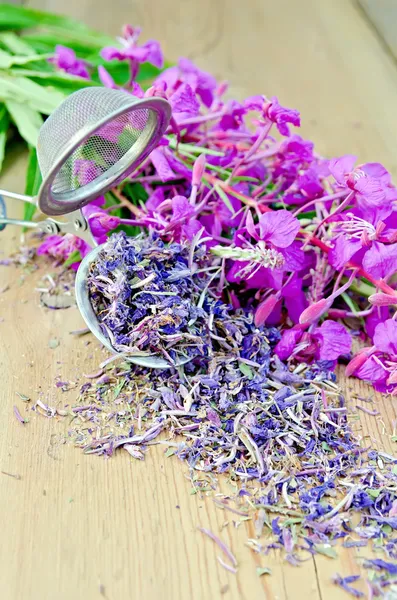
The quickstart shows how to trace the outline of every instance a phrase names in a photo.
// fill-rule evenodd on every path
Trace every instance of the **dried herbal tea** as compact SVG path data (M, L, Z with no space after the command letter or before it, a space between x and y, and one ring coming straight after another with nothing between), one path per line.
M219 269L210 262L204 246L193 247L187 244L165 244L159 239L143 236L129 238L123 232L111 236L99 254L88 275L88 284L91 303L103 330L115 350L123 353L160 354L172 364L178 358L209 357L211 344L226 344L227 331L222 336L222 316L226 309L220 302L209 287L213 277Z

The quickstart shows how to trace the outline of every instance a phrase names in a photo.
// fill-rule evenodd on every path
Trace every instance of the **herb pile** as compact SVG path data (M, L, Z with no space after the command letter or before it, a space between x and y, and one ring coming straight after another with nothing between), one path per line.
M152 444L165 445L167 457L176 456L188 464L193 494L216 490L218 473L228 478L235 486L235 496L216 497L218 507L254 521L256 537L248 540L247 545L255 552L265 555L272 549L280 550L290 565L297 566L314 554L322 554L335 559L338 546L373 548L382 558L361 560L368 573L368 585L374 597L396 593L397 527L397 461L390 455L363 447L350 428L348 407L332 373L317 365L299 365L292 371L273 353L280 335L276 328L256 328L251 315L236 314L231 316L223 309L217 317L223 323L229 350L220 341L218 349L177 368L151 370L121 361L105 365L82 386L77 403L67 410L50 408L40 401L35 409L48 417L72 416L65 438L88 454L111 457L117 449L124 449L135 459L142 460ZM355 579L336 577L334 582L359 598L362 593L351 587ZM235 573L237 563L223 565Z
M194 248L175 243L166 246L160 239L153 241L143 236L127 238L123 232L113 235L103 247L89 273L88 284L91 303L105 333L116 352L142 354L159 353L172 365L177 361L207 355L211 339L217 338L217 325L216 314L222 311L208 286L211 281L210 273L220 269L210 266L203 247L194 253Z

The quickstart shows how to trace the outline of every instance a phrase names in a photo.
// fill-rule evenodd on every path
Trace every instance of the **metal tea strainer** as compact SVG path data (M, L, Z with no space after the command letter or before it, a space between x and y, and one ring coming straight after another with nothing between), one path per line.
M36 204L45 215L53 216L70 215L66 223L49 218L41 222L26 222L0 216L0 225L13 224L34 227L47 233L74 233L92 245L96 245L86 221L79 210L92 200L102 195L124 179L136 169L157 145L169 122L171 111L169 103L165 99L155 97L139 99L123 91L99 87L81 89L70 95L52 114L44 123L39 133L37 148L38 161L43 178L43 182L36 198L1 190L0 195Z
M38 136L37 155L43 181L37 196L33 198L25 195L0 190L0 230L7 224L19 225L36 228L47 233L74 233L93 247L97 245L87 222L80 209L115 186L133 172L158 144L168 125L171 114L171 107L165 99L154 97L139 99L123 91L97 87L81 89L70 95L52 114L42 126ZM87 269L96 256L99 246L84 258L76 277L76 301L83 317L94 335L112 352L116 352L102 332L90 302L86 281ZM48 218L39 222L33 222L7 218L1 195L35 204ZM166 368L171 365L161 358L129 355L126 360L145 366L156 368ZM50 217L68 215L67 221L59 221Z

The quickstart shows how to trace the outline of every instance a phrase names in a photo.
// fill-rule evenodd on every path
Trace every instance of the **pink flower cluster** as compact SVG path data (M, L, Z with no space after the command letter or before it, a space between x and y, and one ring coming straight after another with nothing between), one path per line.
M110 204L103 199L84 209L94 235L101 244L116 227L139 227L169 242L197 244L200 239L214 256L214 267L218 268L215 284L217 292L236 307L255 312L256 325L275 325L281 329L281 338L275 351L282 360L327 363L329 369L341 358L349 362L348 373L372 382L378 390L393 392L397 391L397 323L395 310L397 303L395 275L397 271L397 192L386 169L378 163L356 164L356 157L348 155L330 160L317 157L312 144L290 130L300 125L300 115L296 110L285 108L276 97L254 96L242 102L226 99L227 83L218 82L187 59L181 58L176 65L162 71L145 91L136 81L141 63L148 62L161 70L163 63L162 51L157 41L139 42L140 29L126 26L117 48L104 48L101 54L105 60L125 61L130 67L130 79L122 89L139 96L160 96L168 99L172 107L172 117L169 129L158 147L132 177L122 192L127 204ZM87 250L69 237L61 240L55 236L46 240L39 250L64 259L77 249L83 255ZM86 66L68 49L58 48L54 62L59 68L83 77L89 76ZM81 185L95 177L93 164L81 159L75 174ZM352 335L368 340L372 343L351 359ZM117 87L110 73L101 65L98 74L104 86Z

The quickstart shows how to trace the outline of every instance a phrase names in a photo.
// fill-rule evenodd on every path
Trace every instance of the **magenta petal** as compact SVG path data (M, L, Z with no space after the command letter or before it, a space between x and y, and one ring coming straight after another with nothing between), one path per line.
M368 336L372 341L375 331L378 324L387 320L390 316L389 308L385 306L381 307L375 307L371 314L366 317L365 322L365 329Z
M377 325L374 335L373 340L375 345L377 349L388 354L397 355L397 322L393 319L389 319L384 322Z
M303 333L302 329L291 329L283 332L281 339L275 347L275 352L281 360L285 360L290 357L295 348L299 341Z
M315 335L319 341L319 358L322 360L337 360L342 355L347 354L350 352L352 341L351 337L343 325L331 320L326 320L320 327L315 329Z
M282 289L282 294L284 298L285 305L287 309L289 317L295 324L299 323L299 319L300 315L307 306L307 301L304 293L302 289L302 280L295 276L294 276L292 280Z
M365 361L363 365L358 368L355 372L355 376L363 380L373 382L385 382L389 374L382 367L374 358L374 356L371 356Z
M254 239L258 240L258 237L256 231L256 227L253 220L252 214L249 210L247 213L246 222L246 228L248 232Z
M387 278L397 272L397 244L386 245L378 242L373 242L372 246L365 254L363 261L363 268L373 277L379 279Z
M291 245L295 238L300 228L299 220L288 211L283 209L277 211L264 213L259 220L260 238L266 241L269 241L277 247L280 248L285 248Z
M195 219L191 219L189 222L182 226L182 230L183 236L186 240L192 241L195 235L201 230L202 230L202 226L200 222Z
M186 84L182 84L177 90L169 99L171 105L174 113L183 113L191 116L195 116L199 113L200 105L190 85Z
M293 271L298 272L309 267L312 263L311 256L309 252L303 252L301 246L301 242L293 242L290 246L286 248L280 249L280 253L284 256L284 261L283 271Z
M107 70L101 65L99 66L98 67L98 75L101 82L105 87L112 89L117 89L117 87L113 79Z
M189 217L194 214L194 209L193 207L184 196L176 196L171 200L172 210L172 220L178 220L185 217Z
M366 163L359 166L359 169L365 173L369 177L373 178L380 179L384 184L389 185L391 181L391 176L387 170L382 164L378 163Z
M171 168L167 159L164 154L163 149L154 149L150 155L150 158L156 170L156 171L162 182L166 182L170 180L175 178L175 173Z
M364 176L358 178L355 182L354 187L355 190L365 197L368 202L377 206L382 206L385 200L385 192L381 181L376 179Z
M346 185L346 178L352 171L354 167L357 157L353 155L345 155L338 158L331 159L328 163L328 167L330 172L338 183L341 185Z
M344 267L349 260L361 249L362 245L360 240L350 239L346 236L342 235L336 239L333 247L330 251L328 255L329 261L332 266L338 270Z

